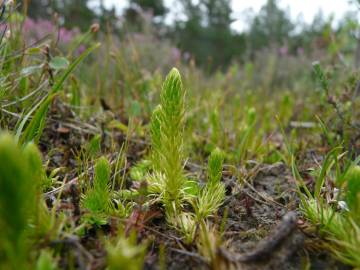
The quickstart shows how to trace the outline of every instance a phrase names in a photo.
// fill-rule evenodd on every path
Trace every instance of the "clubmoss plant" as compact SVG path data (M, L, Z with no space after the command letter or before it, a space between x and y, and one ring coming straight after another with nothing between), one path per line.
M357 220L360 224L360 166L357 165L350 168L345 176L345 180L347 185L346 197L346 201L347 205L349 208L350 212L355 220Z
M111 212L112 206L111 202L110 181L110 176L111 170L109 161L105 157L101 157L95 164L93 185L87 190L82 199L82 205L91 212L85 217L89 222L98 225L102 225L107 223L107 213Z
M328 153L318 171L316 172L314 193L310 192L300 175L294 161L292 161L292 169L294 177L298 180L298 184L299 188L298 192L301 202L300 208L304 215L311 223L315 225L321 236L329 241L328 247L337 258L344 262L357 268L360 268L360 262L358 254L360 247L360 227L358 218L359 192L359 183L360 169L356 164L358 160L349 164L345 161L344 171L341 171L340 162L346 155L339 153L339 148L334 148ZM326 186L329 186L328 181L333 185L337 185L337 191L334 190L330 193L324 192ZM341 199L346 199L346 205ZM346 189L343 185L347 185ZM331 196L334 196L330 201Z
M239 134L239 143L237 151L237 161L241 163L245 161L248 151L253 147L255 140L254 135L256 122L257 118L257 114L255 108L248 108L246 112L246 118L240 133Z
M151 128L153 153L152 158L154 165L155 173L164 175L165 183L165 187L163 193L163 201L168 215L176 214L181 207L184 196L184 186L186 181L183 170L184 163L183 144L184 117L185 109L185 92L183 88L180 74L178 70L174 68L168 75L163 85L160 98L161 104L155 110L152 117Z
M212 111L210 115L211 133L211 141L212 147L220 146L221 140L222 130L221 123L219 115L218 109L216 109Z
M222 174L222 168L224 159L224 155L219 148L214 149L209 157L208 166L208 181L205 187L201 190L194 207L197 214L198 221L199 220L203 219L217 212L218 208L220 207L224 200L225 196L225 188L224 184L220 182Z
M58 269L57 264L54 258L53 257L52 252L49 250L42 250L38 259L37 258L36 266L35 270L54 270Z
M170 220L171 224L183 235L183 239L185 243L189 244L193 243L196 237L197 227L197 220L194 214L189 212L181 212L176 216L172 217L172 220Z
M144 265L144 261L146 252L146 244L137 244L136 234L132 233L127 239L125 236L120 235L115 241L108 240L105 244L105 248L107 252L107 256L108 268L106 269L113 270L121 269L138 270L143 269Z
M31 146L24 151L17 144L13 137L7 134L1 134L0 139L0 232L0 269L26 269L29 265L28 257L29 237L30 229L29 224L33 218L36 211L37 189L40 181L36 178L40 176L41 164L38 160L38 152L34 152Z

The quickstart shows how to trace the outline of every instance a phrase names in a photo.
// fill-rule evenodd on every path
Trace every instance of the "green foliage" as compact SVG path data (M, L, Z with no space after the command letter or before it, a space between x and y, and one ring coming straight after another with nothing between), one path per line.
M21 144L25 144L29 142L33 141L37 144L39 141L45 126L46 117L51 103L55 97L55 95L52 95L42 100L35 106L29 112L23 119L17 131L17 135L21 134L19 141ZM23 132L21 132L26 122L30 117L33 112L38 106L38 108L35 112L33 117Z
M216 148L217 149L213 150L209 158L208 165L208 184L212 185L217 183L221 181L220 180L222 175L222 168L224 160L224 155L220 149Z
M66 58L62 57L58 57L60 56L52 58L50 62L49 63L49 67L56 71L58 70L62 70L66 69L69 65L69 62Z
M344 178L347 184L346 199L347 204L354 218L358 221L360 221L360 170L360 166L353 166L353 167L349 169Z
M349 164L345 163L343 171L341 172L340 160L344 158L344 154L339 154L339 148L333 148L327 155L315 176L315 189L313 194L309 191L299 173L295 164L293 162L293 173L297 180L299 187L305 191L304 195L299 188L299 193L301 201L300 208L306 217L312 224L316 225L322 237L330 241L329 248L337 257L345 263L356 267L360 266L358 258L358 251L360 247L360 226L358 217L359 215L359 186L358 182L360 169L356 164L358 160ZM343 183L347 184L344 195L334 190L333 200L342 210L341 212L334 208L330 201L326 198L327 194L323 191L324 187L328 185L327 180L336 185L339 190L343 189ZM346 203L340 199L346 198Z
M152 153L152 162L155 169L159 171L161 167L161 143L162 145L161 138L161 119L162 109L161 105L158 105L155 109L152 114L150 126L151 137Z
M168 215L175 214L181 206L184 195L183 191L185 180L183 169L184 164L183 143L184 118L185 108L185 92L183 88L180 75L177 69L173 68L166 78L160 95L161 105L155 111L152 118L151 129L153 146L153 155L154 167L159 169L159 173L164 174L165 182L165 188L163 198Z
M89 0L81 0L71 1L67 0L60 2L53 1L49 0L33 0L27 4L28 11L28 15L33 18L38 19L51 19L53 13L55 12L62 15L64 22L65 27L70 28L75 26L80 28L81 30L86 31L95 19L101 16L93 9L89 7ZM27 2L23 0L20 2Z
M244 39L244 35L233 33L230 27L232 22L230 2L226 0L201 0L197 3L190 0L182 0L181 2L187 21L177 21L174 32L176 41L182 51L190 52L194 57L198 64L210 70L215 70L215 68L227 66L231 61L232 57L242 56L246 45Z
M38 259L37 258L36 266L35 270L54 270L58 269L57 265L55 261L51 252L52 251L46 250L42 250Z
M224 158L224 154L217 148L213 150L209 158L208 167L208 180L206 185L200 192L195 204L195 209L198 219L201 220L217 212L217 211L223 202L225 197L225 188L224 184L220 182L222 174L222 169Z
M257 114L255 108L250 108L246 110L246 117L244 122L241 128L241 132L238 134L239 138L239 143L237 153L237 161L242 162L244 162L247 156L249 149L251 149L254 144L255 140L255 136L254 135L256 122L257 118Z
M327 79L324 71L319 62L314 62L313 65L314 72L317 80L318 80L322 90L328 95L329 93L329 84L328 79Z
M21 144L27 143L31 141L38 143L43 131L45 124L47 113L52 102L56 95L61 89L65 81L78 64L82 62L91 52L100 46L98 43L86 50L67 68L54 85L51 90L51 94L44 98L33 107L29 111L22 120L17 130L17 136ZM32 114L34 114L28 125L24 128L25 124L30 118Z
M102 225L107 223L107 214L111 212L112 208L111 196L110 187L110 176L111 170L109 161L105 157L101 157L95 164L94 173L93 185L87 190L82 199L82 204L85 208L89 210L90 212L86 219L90 222L98 225Z
M142 160L142 161L138 163L133 167L131 168L130 173L131 178L136 181L143 181L146 177L150 169L152 164L154 164L153 161L146 160Z
M117 239L109 240L105 243L105 247L107 252L107 261L109 270L125 269L134 270L138 270L143 269L146 249L146 244L137 244L136 235L135 233L132 233L128 239L124 236L118 236Z
M130 3L136 4L141 7L144 11L148 11L152 12L154 16L161 16L165 15L166 11L167 11L164 5L163 0L130 0Z
M196 217L191 213L185 212L181 212L176 216L172 217L170 221L173 226L179 231L180 231L184 238L185 243L189 244L193 243L196 237L197 223Z
M37 188L39 185L41 174L41 164L38 153L32 146L28 146L26 150L22 150L11 136L6 134L1 134L0 137L0 228L0 268L5 269L9 268L14 269L26 268L28 264L29 241L28 237L30 220L34 217L36 206Z
M285 41L289 39L291 32L294 28L294 26L290 19L288 14L278 6L278 0L268 0L264 6L263 6L258 14L254 16L250 22L250 30L248 34L248 49L253 56L255 51L274 45L282 46Z
M101 150L101 143L102 137L99 133L98 135L95 135L88 143L85 148L87 156L88 154L89 156L90 157L95 157Z
M221 124L218 110L216 108L211 114L210 116L211 130L212 131L211 136L211 142L213 147L220 146L221 138L222 135Z

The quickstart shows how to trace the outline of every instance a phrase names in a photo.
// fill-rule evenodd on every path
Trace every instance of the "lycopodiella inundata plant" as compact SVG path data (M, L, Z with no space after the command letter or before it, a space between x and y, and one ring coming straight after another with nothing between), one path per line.
M340 148L338 147L331 150L327 155L315 176L315 185L313 194L305 185L304 181L301 177L294 161L292 163L292 169L294 177L298 180L299 189L298 193L301 201L300 208L306 219L316 226L316 230L321 236L329 241L328 247L341 261L356 268L360 268L360 260L358 254L360 247L360 227L359 220L360 198L360 168L357 164L360 159L358 158L355 162L345 160L343 168L339 164L346 156L338 152ZM334 186L333 190L326 190L327 186Z
M185 92L183 88L179 72L174 68L167 77L164 83L161 94L161 104L157 106L152 115L150 128L152 143L151 161L153 172L146 177L149 184L148 191L152 194L157 194L157 198L164 204L168 221L175 227L185 235L185 241L189 243L193 241L196 235L197 222L206 218L215 213L221 205L225 196L225 187L221 182L222 168L224 157L223 153L217 148L213 150L209 158L208 171L208 183L201 189L198 183L185 177L184 168L185 159L183 142L184 130L185 96ZM196 214L189 212L183 212L183 206L185 203L192 204ZM132 170L134 175L138 170Z
M108 268L106 269L113 270L121 269L138 270L143 269L146 252L146 243L137 244L137 237L136 233L131 233L129 237L125 237L122 233L114 239L110 239L105 242L105 248L107 252L107 256Z
M195 206L195 210L198 218L201 219L205 218L215 213L224 201L225 195L225 188L224 184L220 182L222 174L222 169L224 158L224 154L217 148L213 150L209 158L208 165L208 181L205 187L201 190L199 195L197 198Z
M0 235L0 269L28 269L31 265L29 254L29 245L43 230L48 228L44 225L44 218L48 213L44 207L41 195L41 185L45 175L42 166L41 156L39 151L33 143L29 144L23 148L20 147L12 136L8 134L2 134L0 137Z
M155 110L152 117L151 127L152 143L152 149L153 153L152 157L154 168L156 173L164 176L164 180L163 201L168 215L175 214L180 207L184 196L183 192L186 180L184 176L183 168L184 164L183 143L184 118L185 108L185 92L182 83L180 73L174 68L167 76L162 88L161 95L161 104Z
M82 203L85 208L89 211L89 215L86 216L89 222L95 224L99 225L106 224L106 218L112 207L111 203L110 180L110 176L111 170L109 161L105 157L101 157L95 164L93 185L87 190L82 199Z

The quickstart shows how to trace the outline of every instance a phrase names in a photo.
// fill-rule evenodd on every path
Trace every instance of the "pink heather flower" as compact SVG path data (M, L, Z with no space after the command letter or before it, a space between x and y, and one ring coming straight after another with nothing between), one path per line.
M303 55L305 51L304 52L304 48L300 47L298 48L297 49L297 54L299 55Z
M181 52L178 48L174 47L172 48L171 49L171 55L174 61L176 62L180 61L181 57Z
M288 54L288 47L286 46L282 46L284 47L279 48L279 54L282 56L287 56Z
M77 52L79 55L83 53L86 49L85 45L82 44L82 46L81 44L77 50Z
M51 21L42 19L34 20L30 18L26 18L24 22L22 30L26 40L31 43L33 43L49 35L54 34L54 31L58 31L59 41L60 45L65 45L72 41L79 33L78 29L69 30L63 27L59 29L56 28Z

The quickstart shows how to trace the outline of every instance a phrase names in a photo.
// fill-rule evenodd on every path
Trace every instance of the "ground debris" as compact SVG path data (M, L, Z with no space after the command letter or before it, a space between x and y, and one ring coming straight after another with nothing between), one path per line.
M283 217L281 221L269 235L269 236L258 243L256 247L251 251L240 254L235 254L222 247L218 250L220 256L229 264L238 269L289 269L283 263L290 260L292 255L302 248L304 239L303 235L297 229L297 217L295 212L289 212Z

